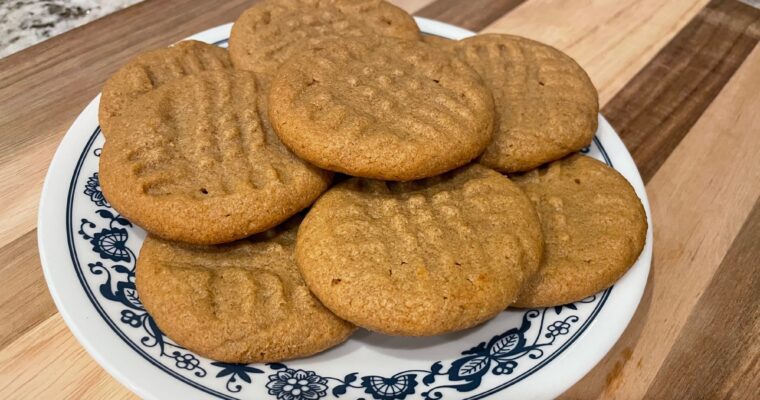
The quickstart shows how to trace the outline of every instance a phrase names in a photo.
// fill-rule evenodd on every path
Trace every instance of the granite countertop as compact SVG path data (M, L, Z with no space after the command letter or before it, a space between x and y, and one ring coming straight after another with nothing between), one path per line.
M136 3L142 0L110 0L106 1L90 0L0 0L0 58L7 56L54 36Z

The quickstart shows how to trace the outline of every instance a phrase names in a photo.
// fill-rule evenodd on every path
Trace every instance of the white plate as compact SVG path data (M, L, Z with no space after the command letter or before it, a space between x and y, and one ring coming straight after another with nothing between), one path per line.
M487 398L543 399L555 397L575 383L599 361L621 335L640 301L649 273L652 251L651 220L645 248L637 263L614 287L573 305L546 309L505 311L492 321L468 331L431 338L406 338L385 336L361 331L343 345L313 357L280 364L234 365L216 363L183 349L161 334L141 305L134 288L134 261L146 233L122 218L104 200L97 180L99 151L104 142L98 126L97 113L99 96L80 114L60 144L47 174L40 205L38 227L39 250L47 283L60 313L78 340L109 373L140 396L153 399L226 398L270 399L313 399L338 397L349 399L432 399ZM633 160L612 127L600 116L597 134L587 154L613 166L630 181L650 214L644 187ZM473 34L469 31L434 21L416 18L423 32L458 39ZM231 23L197 34L192 38L225 46ZM303 390L286 384L289 378L306 384Z

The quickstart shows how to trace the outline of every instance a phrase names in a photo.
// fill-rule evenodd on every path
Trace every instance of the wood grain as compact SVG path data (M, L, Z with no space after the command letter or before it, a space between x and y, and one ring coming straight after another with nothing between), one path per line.
M652 59L611 101L604 106L602 112L616 129L633 155L645 182L651 178L752 50L760 38L760 10L734 0L713 0Z
M760 251L757 241L760 236L760 199L754 207L715 274L715 277L700 298L695 307L699 312L692 313L647 392L646 397L652 399L692 398L719 398L750 399L760 394L760 342L756 337L760 324L760 275L757 270ZM694 362L694 351L699 351L700 361Z
M635 319L615 346L597 367L564 396L568 399L618 398L638 399L644 396L690 315L702 311L695 306L701 295L709 285L760 194L760 163L756 162L760 148L760 137L756 130L760 123L760 114L757 109L760 99L760 48L756 48L647 185L654 228L654 255L652 273L652 306L638 310ZM742 312L742 306L723 312Z
M55 314L0 351L0 399L131 399L137 397L115 381L88 355L71 334L59 315Z
M416 14L423 17L435 19L459 26L476 32L479 31L501 16L506 14L526 1L524 0L471 0L467 1L451 0L438 0L418 11Z
M604 109L633 148L639 165L651 178L647 186L653 211L655 235L655 264L638 311L618 344L591 373L562 397L567 399L622 398L734 397L743 399L757 390L758 362L755 336L760 332L756 315L741 310L758 310L757 283L751 262L757 259L758 199L760 195L760 166L755 156L760 148L757 106L760 102L760 55L756 11L731 0L712 1L704 10L707 0L575 0L495 1L401 0L393 2L410 12L478 30L515 33L545 41L570 53L586 68L599 89ZM0 276L7 290L0 292L0 398L136 398L92 361L68 331L45 291L36 251L35 215L42 176L63 133L110 73L136 52L170 43L187 35L236 18L252 1L149 0L0 61L0 178L7 188L0 196ZM721 334L722 324L733 324L730 338L721 338L720 345L733 346L728 352L709 339ZM742 345L750 351L739 355Z
M39 267L40 261L37 249L36 230L33 230L0 249L0 282L13 282L13 285L6 285L0 294L0 349L38 323L48 318L56 313L56 309L45 283L42 271Z
M408 12L408 13L413 14L419 10L434 2L434 0L386 0L394 4Z
M604 105L662 48L702 9L707 0L626 0L612 1L578 0L571 1L557 0L530 0L484 29L483 32L496 32L518 34L550 44L566 52L577 60L586 70L599 90L600 104Z

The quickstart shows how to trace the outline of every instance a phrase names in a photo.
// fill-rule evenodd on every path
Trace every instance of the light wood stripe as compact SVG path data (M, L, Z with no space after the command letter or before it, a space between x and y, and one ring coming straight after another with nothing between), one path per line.
M454 0L439 0L416 12L420 16L435 19L452 24L474 31L479 31L501 16L505 15L526 1L524 0L470 0L466 1Z
M757 43L760 36L760 10L733 0L713 0L682 30L604 107L602 112L622 137L637 164L645 182L649 180L723 87Z
M386 0L392 3L403 9L409 13L412 14L426 6L434 2L436 0Z
M0 293L0 349L24 332L41 321L53 315L57 312L49 293L40 266L39 254L37 250L36 229L0 249L0 282L13 282L12 286L7 284Z
M760 394L760 342L755 336L760 326L760 275L757 268L760 257L760 247L757 242L760 237L760 201L758 201L716 272L714 278L695 306L696 312L692 312L685 326L656 376L646 397L651 399L698 398L717 398L750 399ZM694 352L699 352L699 360L694 362Z
M654 224L654 255L650 293L639 307L636 318L610 353L594 370L565 395L566 399L619 398L643 398L690 314L701 311L694 308L700 296L709 284L760 194L760 164L756 161L760 149L760 135L746 133L760 126L760 114L756 111L760 100L760 48L756 47L741 67L673 152L647 186Z
M35 327L0 351L0 399L88 399L137 398L134 394L115 382L85 351L72 335L60 316L56 314Z

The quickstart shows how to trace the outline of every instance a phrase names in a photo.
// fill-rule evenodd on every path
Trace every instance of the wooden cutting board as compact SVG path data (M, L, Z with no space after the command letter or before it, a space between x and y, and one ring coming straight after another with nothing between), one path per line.
M566 399L620 398L637 399L757 398L760 388L760 206L760 18L756 0L673 0L665 2L656 0L493 0L400 0L394 2L414 14L462 26L475 31L515 33L551 44L572 55L586 69L599 90L602 112L624 139L642 173L651 203L654 225L654 261L646 292L629 328L604 360L562 397ZM196 32L233 20L253 1L231 0L149 0L0 60L0 179L4 188L0 197L0 398L136 398L112 378L79 345L60 318L46 288L39 263L36 239L36 214L43 177L56 147L72 120L99 91L104 80L132 55L149 48L164 46Z

